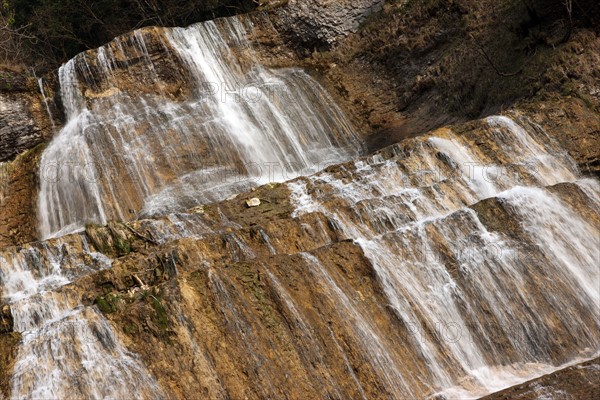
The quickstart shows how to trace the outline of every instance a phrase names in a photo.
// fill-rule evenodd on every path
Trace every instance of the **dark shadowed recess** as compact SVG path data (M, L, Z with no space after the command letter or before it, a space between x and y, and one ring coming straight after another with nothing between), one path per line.
M258 5L253 0L197 0L193 1L169 0L3 0L5 9L10 8L13 26L24 30L27 34L27 51L24 59L20 61L30 65L35 65L40 69L54 68L84 50L97 47L126 32L145 26L157 25L162 26L182 26L219 17L234 15L250 11Z

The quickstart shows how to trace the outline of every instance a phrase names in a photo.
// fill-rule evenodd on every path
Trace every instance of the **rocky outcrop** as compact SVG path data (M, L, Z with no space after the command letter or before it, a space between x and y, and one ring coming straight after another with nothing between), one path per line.
M452 148L435 150L432 138L461 140L488 166L503 166L503 175L492 174L490 183L534 185L540 178L528 164L543 147L552 158L548 161L561 173L562 153L555 143L544 143L544 133L518 114L512 114L539 142L510 130L510 119L499 118L436 131L420 138L407 140L357 161L331 167L316 176L284 184L267 185L218 203L200 205L183 213L104 226L88 225L85 233L8 249L0 254L8 260L36 259L36 274L44 273L51 260L60 263L65 275L75 278L52 292L90 310L98 310L109 320L120 342L137 355L169 396L183 399L199 393L208 398L357 398L399 398L405 383L417 399L433 394L431 374L416 343L432 341L444 349L437 326L416 331L390 302L380 274L382 266L374 263L368 248L352 238L340 223L351 223L363 230L381 233L381 239L411 261L394 267L399 271L410 268L415 254L422 251L416 234L411 233L416 222L435 245L436 259L463 294L469 329L482 329L472 338L490 359L509 365L522 356L519 346L536 349L545 361L558 366L596 337L592 331L570 329L573 324L595 325L584 301L561 297L561 306L573 311L566 322L559 308L537 306L554 301L556 293L569 292L571 282L552 269L553 256L526 233L533 225L501 194L478 202L469 196L468 180L453 157ZM486 271L493 271L492 281L518 291L520 301L534 300L536 316L532 319L529 308L516 306L507 329L495 329L508 323L480 285ZM596 204L584 188L573 182L539 188L540 193L553 193L594 227L600 223ZM518 289L493 256L496 245L503 245L520 280ZM487 246L477 240L497 237L496 242L486 243L489 251L476 274L467 258L483 256L457 251L463 243L470 252ZM306 186L305 196L317 200L321 207L298 212L298 186ZM433 209L435 201L443 205L443 216L419 221L419 212ZM113 259L111 268L90 268L99 257L95 252L101 252ZM461 382L463 370L457 366L447 373ZM412 189L422 191L423 197L404 198ZM440 350L438 356L454 366L452 358ZM253 208L246 204L254 198L261 202ZM419 269L412 269L411 278L419 276ZM388 378L403 376L407 383ZM549 336L544 327L553 326ZM421 171L426 162L430 171Z
M4 69L0 69L0 162L5 162L13 159L20 153L48 140L52 133L52 123L49 119L47 112L36 82L22 73Z
M381 10L384 4L384 0L297 0L290 0L287 4L274 12L273 22L293 43L300 44L307 50L329 48L341 38L357 31L370 15Z
M35 147L20 154L15 160L0 165L0 248L7 246L30 242L38 239L37 226L37 193L40 179L38 174L39 162L45 144L40 144Z

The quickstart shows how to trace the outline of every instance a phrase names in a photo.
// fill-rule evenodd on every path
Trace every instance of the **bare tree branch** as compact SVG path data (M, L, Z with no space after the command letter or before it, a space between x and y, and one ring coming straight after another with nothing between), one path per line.
M478 48L480 52L495 71L498 75L504 77L508 77L515 76L521 73L523 69L523 67L519 68L520 69L512 73L506 73L499 70L496 66L491 58L488 54L485 49L477 40L473 35L470 35L470 37Z

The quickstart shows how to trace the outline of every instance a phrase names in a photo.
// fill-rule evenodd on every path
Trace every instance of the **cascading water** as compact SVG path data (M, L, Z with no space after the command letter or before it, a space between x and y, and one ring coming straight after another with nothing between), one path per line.
M82 241L83 248L73 247L73 243L58 243L5 251L0 257L0 280L2 284L3 302L10 306L14 322L14 330L21 333L22 339L12 377L11 397L15 399L29 398L36 399L131 398L161 399L165 397L160 388L134 355L130 354L119 341L108 322L96 309L79 305L75 299L78 294L70 292L69 284L74 280L93 272L110 267L111 261L100 253L90 252L83 237L76 237Z
M81 229L87 223L104 223L110 219L130 220L139 215L151 215L189 208L200 203L221 200L232 194L262 183L285 180L315 171L356 154L359 147L354 131L345 117L319 85L300 69L269 70L259 65L246 38L246 23L236 17L194 25L188 28L166 29L154 35L162 38L162 46L170 56L179 59L185 71L169 71L168 74L183 74L190 93L185 100L174 100L164 93L144 93L147 78L158 83L162 79L148 50L148 44L143 34L136 32L127 47L120 38L92 54L80 54L59 70L62 97L68 122L45 150L41 161L39 205L40 234L45 239ZM128 87L122 83L128 79L135 81Z
M342 276L310 252L299 253L306 291L314 295L314 306L301 303L302 297L285 282L287 271L262 265L268 283L296 340L286 350L296 347L309 383L331 398L368 398L374 394L397 399L423 397L441 393L451 398L473 398L528 379L576 359L589 357L600 350L598 218L600 211L600 189L596 180L581 179L573 161L533 123L492 116L475 136L445 130L391 147L392 157L378 155L289 183L298 218L316 210L327 217L339 240L349 239L359 246L370 263L384 301L373 308ZM183 237L200 241L207 231L225 242L232 263L241 263L261 257L233 232L242 226L222 220L227 232L214 232L199 214L171 213L214 201L265 182L289 180L359 154L358 139L346 118L317 83L299 69L269 70L260 65L246 37L251 22L234 17L182 28L139 31L90 53L79 55L61 68L59 75L67 122L43 153L40 170L39 216L41 237L48 238L79 230L87 223L163 215L144 222L158 246ZM79 248L57 241L5 251L0 257L0 278L4 303L10 305L15 328L23 337L11 382L12 398L165 398L165 394L134 354L128 352L96 307L83 306L71 289L78 278L111 266L111 260L88 249L83 235L72 235ZM202 255L200 264L208 270L206 298L210 296L228 333L229 345L245 353L237 359L246 377L257 379L256 396L276 398L281 395L279 364L261 353L261 333L242 297ZM185 335L217 397L227 397L227 375L220 375L219 358L207 352L191 321ZM278 257L276 244L260 226L256 229L272 256ZM323 318L327 319L325 330L311 329ZM335 374L338 367L349 378L346 383ZM193 293L192 284L183 280L181 286ZM188 301L186 306L196 310L198 301ZM329 237L324 227L319 244ZM159 63L177 66L166 70Z
M66 123L44 152L40 165L39 219L41 236L46 239L78 231L87 223L105 223L110 219L130 220L139 215L161 214L220 199L265 182L281 181L312 172L355 155L360 147L350 123L319 85L300 69L269 70L259 65L246 38L246 29L250 23L231 18L191 26L154 32L161 42L162 53L177 58L184 80L191 88L183 88L181 98L175 98L165 90L144 91L145 79L162 82L143 33L134 32L130 44L117 39L94 54L81 54L60 68L59 76ZM101 255L81 249L81 257L73 261L65 251L65 244L50 248L9 251L0 258L0 274L4 304L9 304L14 320L14 329L23 335L12 378L11 397L16 398L163 398L164 394L138 360L123 347L108 323L95 307L85 307L69 296L71 282L91 272L110 267L110 261ZM183 227L186 222L184 215L177 223ZM132 86L122 85L127 80L136 82ZM197 221L192 221L194 230L198 230Z
M316 210L326 214L346 237L358 243L371 262L391 308L410 333L409 342L429 373L427 380L434 391L443 392L451 398L473 398L502 388L550 370L574 358L591 356L600 349L600 336L598 227L562 200L552 186L565 181L586 195L587 207L598 213L599 188L596 181L579 179L572 160L556 148L540 129L530 124L528 130L506 117L487 118L488 127L483 147L445 130L440 136L419 140L412 147L397 150L407 158L399 161L384 161L375 156L368 162L357 162L340 176L324 173L288 184L297 205L297 216ZM511 212L521 224L504 233L490 230L480 221L479 212L486 198L496 201ZM407 377L411 370L401 371Z

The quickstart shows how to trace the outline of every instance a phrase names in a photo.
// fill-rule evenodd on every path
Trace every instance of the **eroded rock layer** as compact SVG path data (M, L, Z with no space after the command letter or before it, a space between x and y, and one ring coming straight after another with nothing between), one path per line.
M507 2L482 15L489 2L389 2L380 13L383 1L267 1L266 12L178 28L145 28L117 38L103 47L79 55L59 69L57 85L36 81L0 76L0 161L0 227L0 398L412 399L416 398L459 399L493 396L594 396L595 360L553 374L559 367L595 357L600 349L599 201L597 89L590 68L597 56L598 40L591 32L576 31L567 45L541 35L564 19L550 7L524 23L528 49L518 49L522 75L495 77L512 56L489 38L489 26L507 23L500 36L515 50L514 28L525 9L538 14L539 3ZM429 127L491 112L537 84L530 79L543 73L546 81L566 91L565 76L575 79L571 93L521 104L521 109L407 138ZM482 88L463 87L467 72L484 77ZM491 66L472 46L499 56ZM369 150L394 143L360 159L365 137ZM561 380L573 378L585 386L578 392ZM293 65L313 68L311 75ZM367 28L352 35L370 17Z
M33 383L56 394L73 385L86 392L118 397L120 388L97 386L94 374L107 368L124 378L141 380L133 384L148 398L323 398L474 398L552 371L571 360L593 356L599 349L598 268L599 187L597 180L581 177L573 160L537 125L517 115L494 117L452 130L445 129L389 147L369 157L331 167L309 178L299 178L287 184L270 184L228 200L154 218L104 226L87 225L86 232L39 244L2 252L2 303L11 307L15 330L23 334L11 380L12 395L29 391ZM89 335L87 347L76 341L57 341L70 346L65 367L54 366L61 379L45 382L43 373L33 380L24 362L36 346L56 334L61 339L72 322ZM92 348L96 363L80 363ZM79 374L67 373L73 365L84 365ZM249 198L259 198L260 206L247 207ZM116 351L117 365L105 363Z

